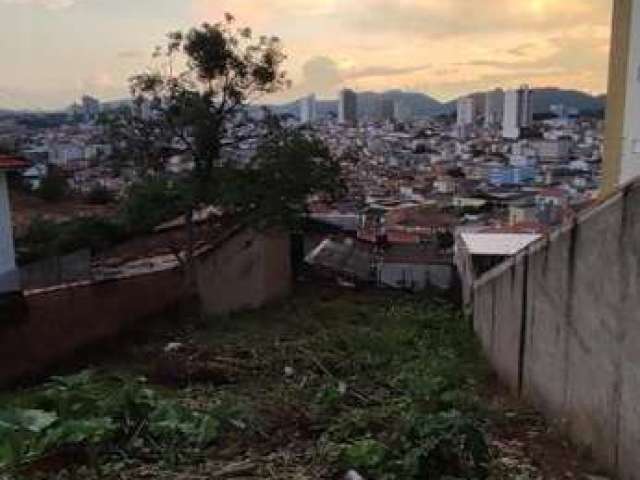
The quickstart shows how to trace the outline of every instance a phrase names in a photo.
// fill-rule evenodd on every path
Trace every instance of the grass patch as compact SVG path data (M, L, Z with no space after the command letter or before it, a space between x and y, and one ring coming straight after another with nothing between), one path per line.
M159 405L169 402L180 413L161 416L153 405L136 418L146 425L137 437L138 449L128 447L136 424L121 423L129 407L121 404L122 410L99 410L98 418L108 418L120 429L106 438L84 438L74 444L96 452L94 466L80 478L123 478L209 478L216 475L262 478L287 479L331 479L353 468L369 479L493 479L494 459L486 434L488 415L480 393L488 374L473 332L458 310L448 305L401 295L355 294L328 295L315 291L274 308L209 320L195 329L187 328L175 336L175 349L165 352L166 339L137 348L127 360L132 371L145 373L151 384L136 380L137 388L151 391ZM57 398L58 405L45 407L28 399L47 393L51 398L51 385L28 392L18 392L11 408L36 408L70 421L88 417L68 410L64 395ZM170 428L162 457L154 448L156 423ZM108 384L100 374L89 381L108 391L121 391L123 384ZM193 444L200 422L211 425L211 435ZM162 388L152 385L157 378L170 379ZM26 462L32 462L52 449L44 448ZM170 375L157 371L170 368Z

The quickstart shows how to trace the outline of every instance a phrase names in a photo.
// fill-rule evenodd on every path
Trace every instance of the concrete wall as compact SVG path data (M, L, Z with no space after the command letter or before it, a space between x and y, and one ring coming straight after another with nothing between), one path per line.
M5 172L0 169L0 295L7 292L19 291L19 281L18 274L16 270L12 228L11 214L9 202L9 195Z
M20 277L20 283L23 289L29 290L45 288L56 285L87 280L91 279L91 252L88 248L67 255L52 257L20 267L19 269Z
M180 269L172 267L163 270L121 277L109 280L73 283L45 289L26 291L23 297L14 299L9 318L0 318L0 386L42 372L56 362L66 359L79 350L116 336L134 324L158 315L179 304L185 293L185 277ZM233 232L197 258L199 291L204 309L209 313L222 313L249 308L256 308L287 295L291 289L292 277L290 265L289 235L282 233L256 233L244 230Z
M290 237L288 233L271 231L258 233L250 230L245 230L218 246L214 251L203 258L198 268L198 287L205 312L212 315L228 313L233 310L258 308L265 303L286 297L291 292L292 282Z
M400 263L383 263L380 269L380 279L381 283L395 288L402 287L409 288L414 291L421 291L431 287L436 287L443 290L451 288L453 284L454 274L454 266L447 264L430 264Z
M594 456L603 466L622 479L640 479L640 327L640 182L635 182L603 204L581 216L575 225L533 245L524 253L489 272L474 284L474 325L490 360L501 379L514 390L529 400L551 418L563 421L568 434L579 444L591 448Z
M159 314L179 301L183 282L181 273L174 269L163 272L104 282L73 284L47 290L39 290L25 293L23 314L7 323L0 324L0 385L40 372L51 364L69 357L82 348L115 336L132 324L147 317Z

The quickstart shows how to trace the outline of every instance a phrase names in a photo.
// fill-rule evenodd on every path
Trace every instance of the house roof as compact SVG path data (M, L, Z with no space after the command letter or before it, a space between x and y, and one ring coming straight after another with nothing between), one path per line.
M462 233L461 237L471 255L510 256L518 253L529 245L542 237L542 235L536 234L496 233Z
M0 154L0 170L17 170L26 168L29 166L29 162L25 159L14 156Z

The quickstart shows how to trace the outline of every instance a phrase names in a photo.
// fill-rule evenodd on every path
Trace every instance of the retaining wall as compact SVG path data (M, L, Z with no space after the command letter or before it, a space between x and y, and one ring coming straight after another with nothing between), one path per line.
M44 371L51 365L70 357L79 350L115 337L135 323L158 315L179 304L185 292L185 280L181 269L174 266L152 272L132 274L107 280L70 283L51 288L27 291L21 298L10 299L12 303L10 318L0 317L0 385L7 384ZM198 288L204 311L211 314L221 314L246 308L255 308L284 297L290 292L292 280L290 263L289 236L285 233L259 233L238 229L231 232L197 258Z
M533 245L526 251L486 274L476 282L473 289L474 325L489 358L500 378L517 393L528 399L551 418L560 421L576 443L591 449L595 458L608 470L622 479L640 479L640 331L640 181L630 185L603 204L581 215L575 224Z

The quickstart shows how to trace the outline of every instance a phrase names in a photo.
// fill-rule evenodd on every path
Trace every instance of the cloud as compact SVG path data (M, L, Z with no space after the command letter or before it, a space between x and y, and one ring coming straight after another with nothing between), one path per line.
M546 32L581 24L596 25L609 25L611 0L484 0L480 1L458 0L363 0L359 2L349 2L346 18L350 25L362 31L383 31L408 32L430 38L440 38L456 35L468 36L480 33L487 34L502 34L510 32Z
M117 58L122 59L138 59L143 58L145 57L145 53L140 50L123 50L116 53Z
M310 59L304 64L302 69L304 85L312 89L323 90L337 86L342 82L343 78L342 74L336 62L330 58L325 56L319 56Z
M404 75L424 71L432 67L429 65L417 65L419 66L405 67L373 66L353 70L343 73L343 79L353 79L379 77L388 77Z
M526 56L529 51L534 47L535 47L535 43L529 42L527 43L521 44L515 47L510 49L506 52L510 54L510 55L518 57L522 57Z
M64 9L73 6L78 0L0 0L1 3L8 4L23 5L41 7L51 10L55 10Z
M295 88L296 93L305 94L310 92L331 93L339 87L353 81L394 77L400 77L429 69L431 65L422 65L403 67L397 67L381 65L372 65L364 67L341 67L338 62L328 56L316 56L308 60L302 67L302 78Z

